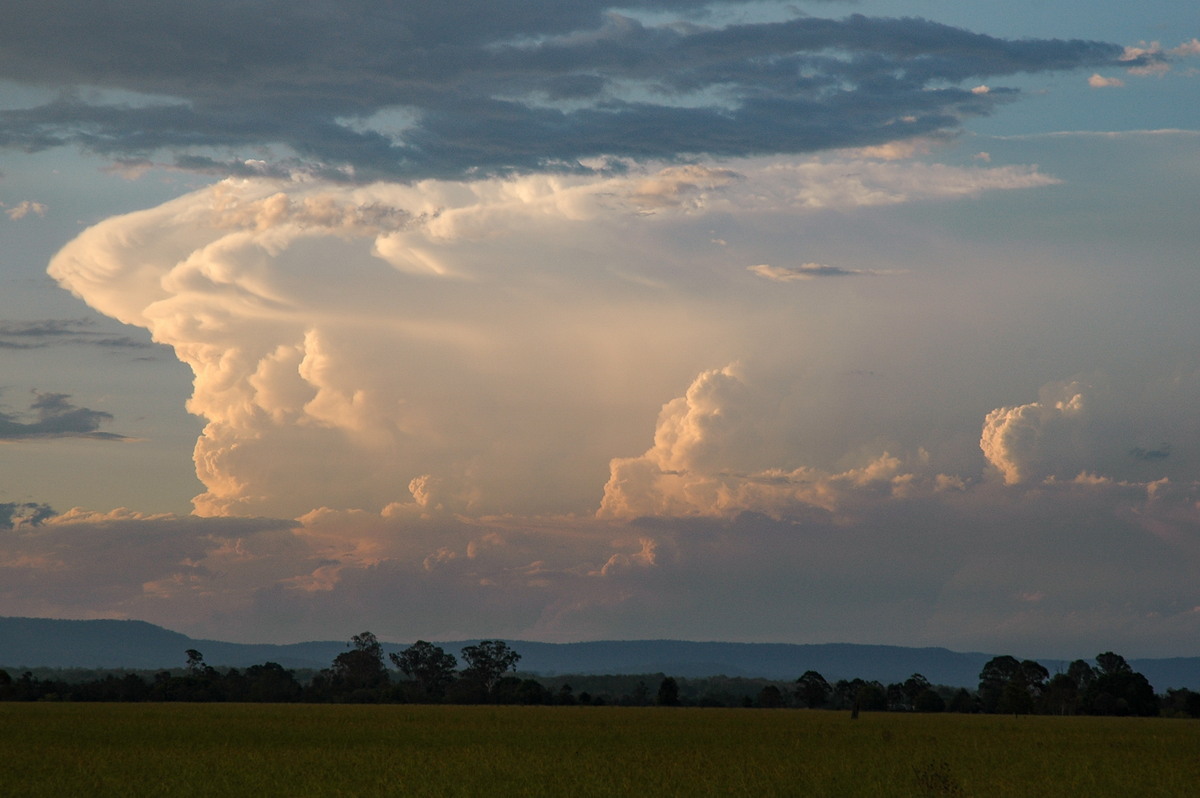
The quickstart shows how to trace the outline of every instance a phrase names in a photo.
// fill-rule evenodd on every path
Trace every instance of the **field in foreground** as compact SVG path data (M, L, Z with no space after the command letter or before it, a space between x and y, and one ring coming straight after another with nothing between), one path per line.
M847 714L824 711L565 707L460 707L373 705L75 704L0 704L0 796L377 796L1039 796L1193 796L1200 781L1200 722L1185 720L882 714L865 714L852 722Z

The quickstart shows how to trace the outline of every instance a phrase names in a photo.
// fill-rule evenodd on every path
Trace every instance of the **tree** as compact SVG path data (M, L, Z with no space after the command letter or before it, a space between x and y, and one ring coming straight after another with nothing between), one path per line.
M909 707L915 709L916 701L917 697L926 692L931 690L932 687L928 680L921 673L914 673L902 684L902 690Z
M814 709L824 705L832 692L832 688L819 672L808 670L796 682L797 686L796 695L801 704L810 709Z
M1013 679L1020 669L1020 662L1013 657L1008 655L1001 655L993 658L986 663L980 674L980 681L978 691L983 712L992 713L999 711L1002 696L1008 683Z
M195 649L187 649L185 653L187 660L187 670L193 675L201 675L205 672L206 667L202 653Z
M960 688L951 699L947 708L950 712L961 713L973 713L978 711L976 699L966 688Z
M1109 652L1104 652L1096 657L1098 676L1088 685L1083 697L1083 705L1086 713L1102 715L1127 715L1148 716L1157 715L1159 711L1159 701L1147 679L1140 673L1134 672L1122 656Z
M1186 688L1170 689L1166 691L1162 708L1165 717L1188 717L1195 718L1200 717L1200 694ZM3 685L2 674L0 671L0 685Z
M1049 712L1059 715L1072 715L1077 712L1079 701L1079 690L1074 680L1067 673L1058 673L1049 680L1043 697L1045 706Z
M864 681L856 679L855 682L860 682L854 698L855 706L862 711L887 711L887 697L886 688L877 681Z
M760 691L758 695L757 703L760 708L774 709L780 708L784 706L783 694L776 685L766 685Z
M1132 669L1123 656L1108 651L1097 655L1095 659L1098 667L1098 676L1102 677L1107 675L1111 675L1132 673Z
M660 684L657 694L656 700L656 704L660 706L678 706L680 702L679 699L679 689L678 684L674 678L670 677L665 677Z
M1070 663L1066 675L1072 680L1079 691L1085 690L1095 679L1097 675L1095 669L1085 661L1081 659L1077 659Z
M630 700L634 706L647 706L649 703L649 689L644 681L639 680L633 691Z
M496 684L507 671L514 669L521 656L507 646L504 642L496 640L484 640L478 644L464 647L460 653L467 666L462 673L463 678L475 682L490 696Z
M415 682L422 697L428 699L440 698L444 693L446 688L453 680L457 662L456 658L438 646L423 640L419 640L404 651L390 654L390 659L404 675Z
M247 700L258 702L281 702L298 700L302 690L292 671L284 669L280 664L271 661L251 666L244 673L245 692Z
M350 644L355 647L351 650L337 655L331 668L336 686L346 691L372 690L386 685L389 680L387 670L384 663L382 646L374 635L368 631L352 637Z
M914 711L924 713L936 713L945 711L946 707L946 703L942 696L932 688L928 688L917 694L913 699L912 706Z
M1028 714L1035 710L1044 690L1049 673L1043 666L1032 660L1019 661L1007 654L988 660L980 674L979 695L984 712L1010 712L1014 714Z

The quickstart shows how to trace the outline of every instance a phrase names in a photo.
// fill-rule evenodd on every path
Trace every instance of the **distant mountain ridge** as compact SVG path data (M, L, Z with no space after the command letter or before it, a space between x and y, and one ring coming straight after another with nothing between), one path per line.
M521 655L520 671L546 676L561 674L665 674L685 678L721 675L793 680L807 670L819 671L828 681L856 677L888 683L900 681L917 672L936 684L976 688L981 668L994 654L975 652L954 652L947 649L837 643L801 644L698 642L667 640L607 641L556 643L510 640L509 645ZM186 649L200 650L209 665L243 667L273 661L287 668L325 668L349 646L345 641L317 641L288 644L242 644L194 638L140 620L65 620L0 617L0 666L11 671L32 667L161 669L184 666ZM1200 689L1200 657L1129 660L1160 692L1171 686ZM462 647L479 641L437 641L444 649L457 656ZM410 643L383 643L386 652L404 650ZM1052 672L1067 662L1044 659L1039 661Z

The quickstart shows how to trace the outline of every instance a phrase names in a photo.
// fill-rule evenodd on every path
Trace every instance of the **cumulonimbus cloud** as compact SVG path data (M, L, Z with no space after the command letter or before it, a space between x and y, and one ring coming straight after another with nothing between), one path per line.
M196 472L208 490L195 501L201 513L299 515L316 506L378 508L417 497L430 507L470 513L594 509L610 458L637 446L640 419L714 350L738 339L741 314L713 313L705 280L734 287L748 277L716 246L703 255L705 281L694 280L698 262L681 271L676 237L701 218L860 207L1046 185L1054 180L1026 167L956 169L920 163L815 161L675 167L603 179L546 175L476 181L348 186L309 181L231 179L149 210L109 220L88 230L55 257L49 273L100 312L150 331L155 341L169 345L196 376L188 408L208 421L195 450ZM771 347L769 340L738 342L751 353Z

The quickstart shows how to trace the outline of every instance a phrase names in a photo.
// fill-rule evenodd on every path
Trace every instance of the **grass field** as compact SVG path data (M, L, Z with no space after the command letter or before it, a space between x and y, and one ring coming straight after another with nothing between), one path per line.
M567 707L457 707L372 705L100 704L0 704L0 796L963 796L1192 796L1200 794L1200 722L1186 720L883 714L865 714L852 722L847 714L821 711Z

